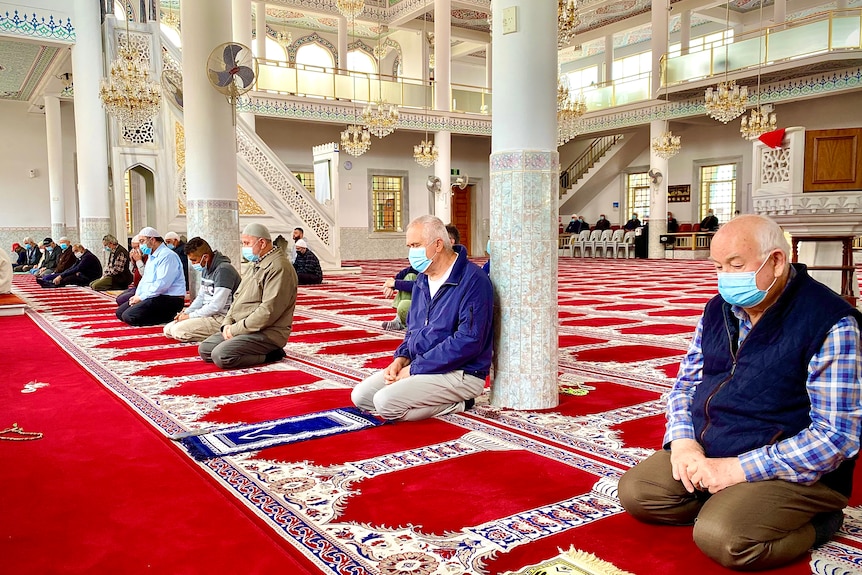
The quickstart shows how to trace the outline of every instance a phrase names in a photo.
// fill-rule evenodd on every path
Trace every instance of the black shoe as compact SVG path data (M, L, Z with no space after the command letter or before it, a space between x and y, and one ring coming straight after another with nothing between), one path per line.
M268 352L265 357L265 363L270 363L279 361L287 356L283 348L278 348L278 349Z
M475 404L475 399L473 398L464 401L464 411L467 411L473 408Z
M844 519L844 515L842 510L830 512L822 513L813 516L811 523L815 530L815 539L813 547L818 547L829 541L841 527Z

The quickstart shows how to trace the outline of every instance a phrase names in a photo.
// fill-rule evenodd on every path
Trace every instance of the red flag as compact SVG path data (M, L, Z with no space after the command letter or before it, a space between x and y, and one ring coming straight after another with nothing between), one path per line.
M785 128L780 128L773 131L765 133L759 136L759 140L767 146L771 148L776 148L780 147L785 135Z

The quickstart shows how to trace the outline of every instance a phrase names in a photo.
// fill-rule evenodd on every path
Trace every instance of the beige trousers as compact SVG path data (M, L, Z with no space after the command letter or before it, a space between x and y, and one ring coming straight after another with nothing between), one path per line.
M216 316L197 318L190 318L180 322L173 321L164 326L164 336L184 342L202 342L210 336L220 331L220 327L224 317L223 315L214 315Z
M673 479L669 452L661 450L625 473L619 481L619 497L626 511L643 522L677 525L694 525L693 536L695 542L704 553L725 567L744 570L770 569L791 562L809 550L815 541L815 531L811 523L814 515L843 509L848 501L845 496L819 483L808 486L781 480L774 480L736 484L712 495L700 492L688 493L681 482Z

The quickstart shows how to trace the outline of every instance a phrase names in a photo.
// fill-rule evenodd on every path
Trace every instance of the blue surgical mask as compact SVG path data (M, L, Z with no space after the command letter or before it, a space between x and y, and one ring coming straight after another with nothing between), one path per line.
M426 254L426 246L420 247L413 247L409 249L408 260L413 268L421 273L426 271L431 264L433 260L428 258Z
M250 262L256 262L260 260L260 256L253 253L253 248L250 246L242 246L242 256Z
M767 257L757 271L747 272L718 272L718 290L723 299L730 304L744 308L756 306L762 302L765 298L777 279L776 277L767 289L761 291L756 284L756 275L771 258Z
M46 249L49 253L53 251L53 247L49 246L47 247L46 248Z
M31 244L27 243L24 244L25 249L29 249L31 248Z
M111 248L108 246L104 246L104 250L107 252L111 252Z
M200 273L203 271L203 267L202 265L198 263L199 264L191 264L191 266L196 272Z
M59 244L61 248L61 249L65 250L66 248L67 250L68 244L66 243L61 243Z
M487 242L485 250L489 255L490 257L490 238Z
M140 245L140 250L143 255L150 255L152 252L151 248L145 245Z

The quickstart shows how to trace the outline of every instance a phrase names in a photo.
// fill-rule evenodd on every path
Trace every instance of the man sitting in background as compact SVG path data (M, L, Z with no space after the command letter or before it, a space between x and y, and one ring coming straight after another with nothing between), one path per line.
M297 293L297 283L296 272L281 250L273 245L269 230L263 224L253 223L246 226L241 235L243 257L252 264L246 270L234 296L234 300L222 323L221 331L212 335L200 344L198 349L201 358L223 369L241 368L279 360L285 357L284 347L291 331Z
M677 233L679 229L679 225L677 220L673 216L672 212L667 212L667 233Z
M200 284L196 298L188 308L178 313L174 320L167 324L164 329L164 336L186 342L201 342L219 331L225 316L233 300L233 295L241 281L239 274L231 264L230 259L217 251L213 251L209 244L201 238L195 237L190 239L184 248L193 268L201 275Z
M42 256L39 246L33 239L33 238L29 236L23 239L25 251L25 261L22 263L14 267L13 271L18 272L23 272L30 271L33 267L38 268L38 265Z
M148 256L143 254L140 249L140 245L138 236L134 236L130 239L129 262L129 267L132 278L131 287L116 297L116 301L119 306L125 303L135 294L137 286L141 282Z
M103 248L108 254L108 261L102 277L91 282L90 287L97 291L118 290L126 290L132 281L133 275L129 268L129 253L124 246L119 245L116 237L111 234L106 234L102 240Z
M606 230L611 228L611 224L609 220L607 220L604 214L601 214L595 226L595 230L599 230L601 231Z
M323 273L318 259L308 247L307 242L303 239L298 239L295 243L296 252L297 252L294 263L299 285L319 284L322 283Z
M700 231L714 231L718 230L719 226L719 222L718 218L714 214L713 209L709 209L706 217L702 221L700 225Z
M75 262L70 268L57 273L46 276L37 280L43 287L62 287L68 285L72 285L83 286L88 285L102 274L102 265L99 258L80 244L75 244L70 248Z
M42 243L44 254L39 263L38 268L31 268L30 273L39 278L45 275L53 273L59 264L60 257L62 252L61 248L50 237L46 237Z
M185 250L186 242L184 242L176 232L170 231L166 233L164 238L166 246L176 253L180 259L182 267L187 291L189 288L188 258Z
M163 239L153 227L146 227L138 234L142 253L150 256L142 279L136 288L135 295L116 309L116 317L129 325L140 326L163 324L172 320L183 307L186 290L179 257L164 245Z

